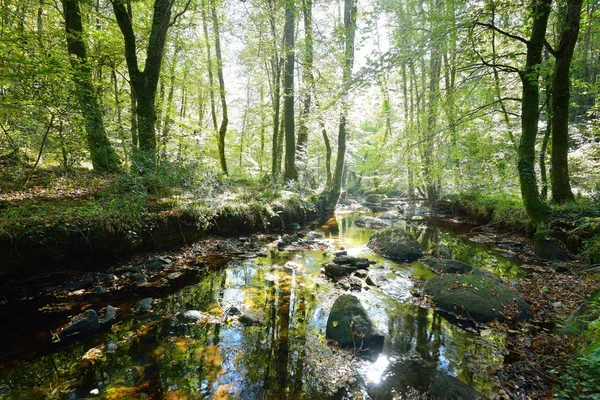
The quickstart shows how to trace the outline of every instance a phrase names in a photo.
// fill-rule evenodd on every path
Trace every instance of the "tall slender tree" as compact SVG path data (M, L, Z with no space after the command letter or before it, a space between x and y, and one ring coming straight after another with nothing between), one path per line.
M337 156L333 178L326 192L328 207L333 207L337 202L341 193L343 175L345 163L347 131L348 101L349 88L352 78L352 70L354 62L354 46L356 26L357 7L356 0L344 0L344 25L345 43L342 80L342 91L340 109L340 115L338 133L338 143Z
M79 103L80 109L83 115L87 134L87 142L94 170L101 172L115 172L119 170L120 160L110 143L104 127L103 114L100 106L96 89L92 81L92 73L87 56L87 50L83 36L83 30L79 0L63 0L67 46L71 61L73 72L72 76L75 84L75 89ZM38 13L38 28L42 29L41 15Z
M226 176L228 173L228 169L225 154L225 140L229 121L228 116L223 68L223 62L221 48L219 22L215 2L215 0L210 0L211 8L211 14L212 18L215 43L215 52L217 64L217 74L219 85L219 92L222 110L222 118L219 130L218 141L219 157L222 171Z
M582 0L568 0L561 8L561 14L563 18L558 48L553 53L556 59L552 81L552 134L551 163L552 201L556 203L562 203L575 200L571 189L568 166L569 112L570 90L570 68L576 42L578 37L582 4Z
M295 163L296 153L294 99L295 40L294 42L295 30L295 4L294 0L286 0L285 5L285 24L284 28L285 44L285 51L286 59L284 73L284 116L285 138L285 168L284 177L286 181L297 180L297 172Z
M539 72L542 61L542 53L545 42L545 37L552 0L532 0L531 17L533 21L529 40L522 40L527 46L526 62L524 70L519 72L522 84L522 100L521 123L522 131L518 151L518 169L521 192L526 210L533 223L537 225L541 224L546 217L549 210L547 205L541 199L537 184L535 169L535 144L538 131L539 111Z

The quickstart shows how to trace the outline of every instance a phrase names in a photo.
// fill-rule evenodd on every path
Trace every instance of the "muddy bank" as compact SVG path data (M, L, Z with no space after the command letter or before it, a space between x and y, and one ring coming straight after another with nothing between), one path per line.
M94 229L80 229L63 226L48 227L41 235L25 235L18 237L5 235L0 237L0 274L19 272L29 269L40 269L49 270L66 267L84 269L97 263L113 259L117 256L137 252L173 249L189 245L210 234L216 234L224 236L257 232L273 232L292 228L297 224L303 224L324 213L324 205L321 199L315 196L309 200L291 200L270 204L263 204L259 206L234 208L226 207L215 211L214 215L208 219L204 216L185 211L169 213L150 214L143 221L139 229L122 228L117 230L108 225Z

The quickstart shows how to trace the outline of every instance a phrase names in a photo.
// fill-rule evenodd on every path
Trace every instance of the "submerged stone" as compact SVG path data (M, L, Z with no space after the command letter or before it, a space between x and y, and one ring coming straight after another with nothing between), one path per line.
M357 297L350 295L341 295L335 301L330 312L327 322L326 333L326 337L339 343L341 347L348 347L363 351L369 351L375 354L379 353L383 350L384 337L377 329L372 322Z
M412 237L412 235L402 228L398 227L392 227L375 232L370 239L368 245L374 252L382 256L393 260L402 261L414 261L423 256L422 246Z

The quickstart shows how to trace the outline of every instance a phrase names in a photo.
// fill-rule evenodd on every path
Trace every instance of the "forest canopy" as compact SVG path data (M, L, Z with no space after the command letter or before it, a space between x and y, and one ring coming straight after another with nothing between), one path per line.
M574 200L575 195L597 196L600 124L598 107L600 55L600 30L598 2L590 0L486 1L401 1L225 0L111 0L1 1L0 58L0 152L3 164L12 165L23 183L38 164L68 173L82 166L102 173L127 172L149 176L164 168L191 169L201 179L223 175L321 191L336 201L341 191L392 189L409 196L427 198L432 205L445 194L467 191L521 193L529 216L536 225L545 219L549 202L562 203Z

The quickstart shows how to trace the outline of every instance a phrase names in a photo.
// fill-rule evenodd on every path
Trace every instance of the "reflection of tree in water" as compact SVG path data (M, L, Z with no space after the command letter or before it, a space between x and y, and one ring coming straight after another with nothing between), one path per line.
M302 393L303 389L303 373L305 357L305 343L309 317L313 304L309 289L305 285L304 275L287 268L278 268L269 272L279 277L275 282L269 280L264 291L264 298L258 294L262 291L252 292L250 296L254 296L253 303L267 311L265 325L261 327L245 328L253 332L245 336L248 341L245 350L243 362L246 366L249 380L259 387L261 394L270 398L284 398L288 396L293 397ZM255 285L265 284L264 282L255 282Z

